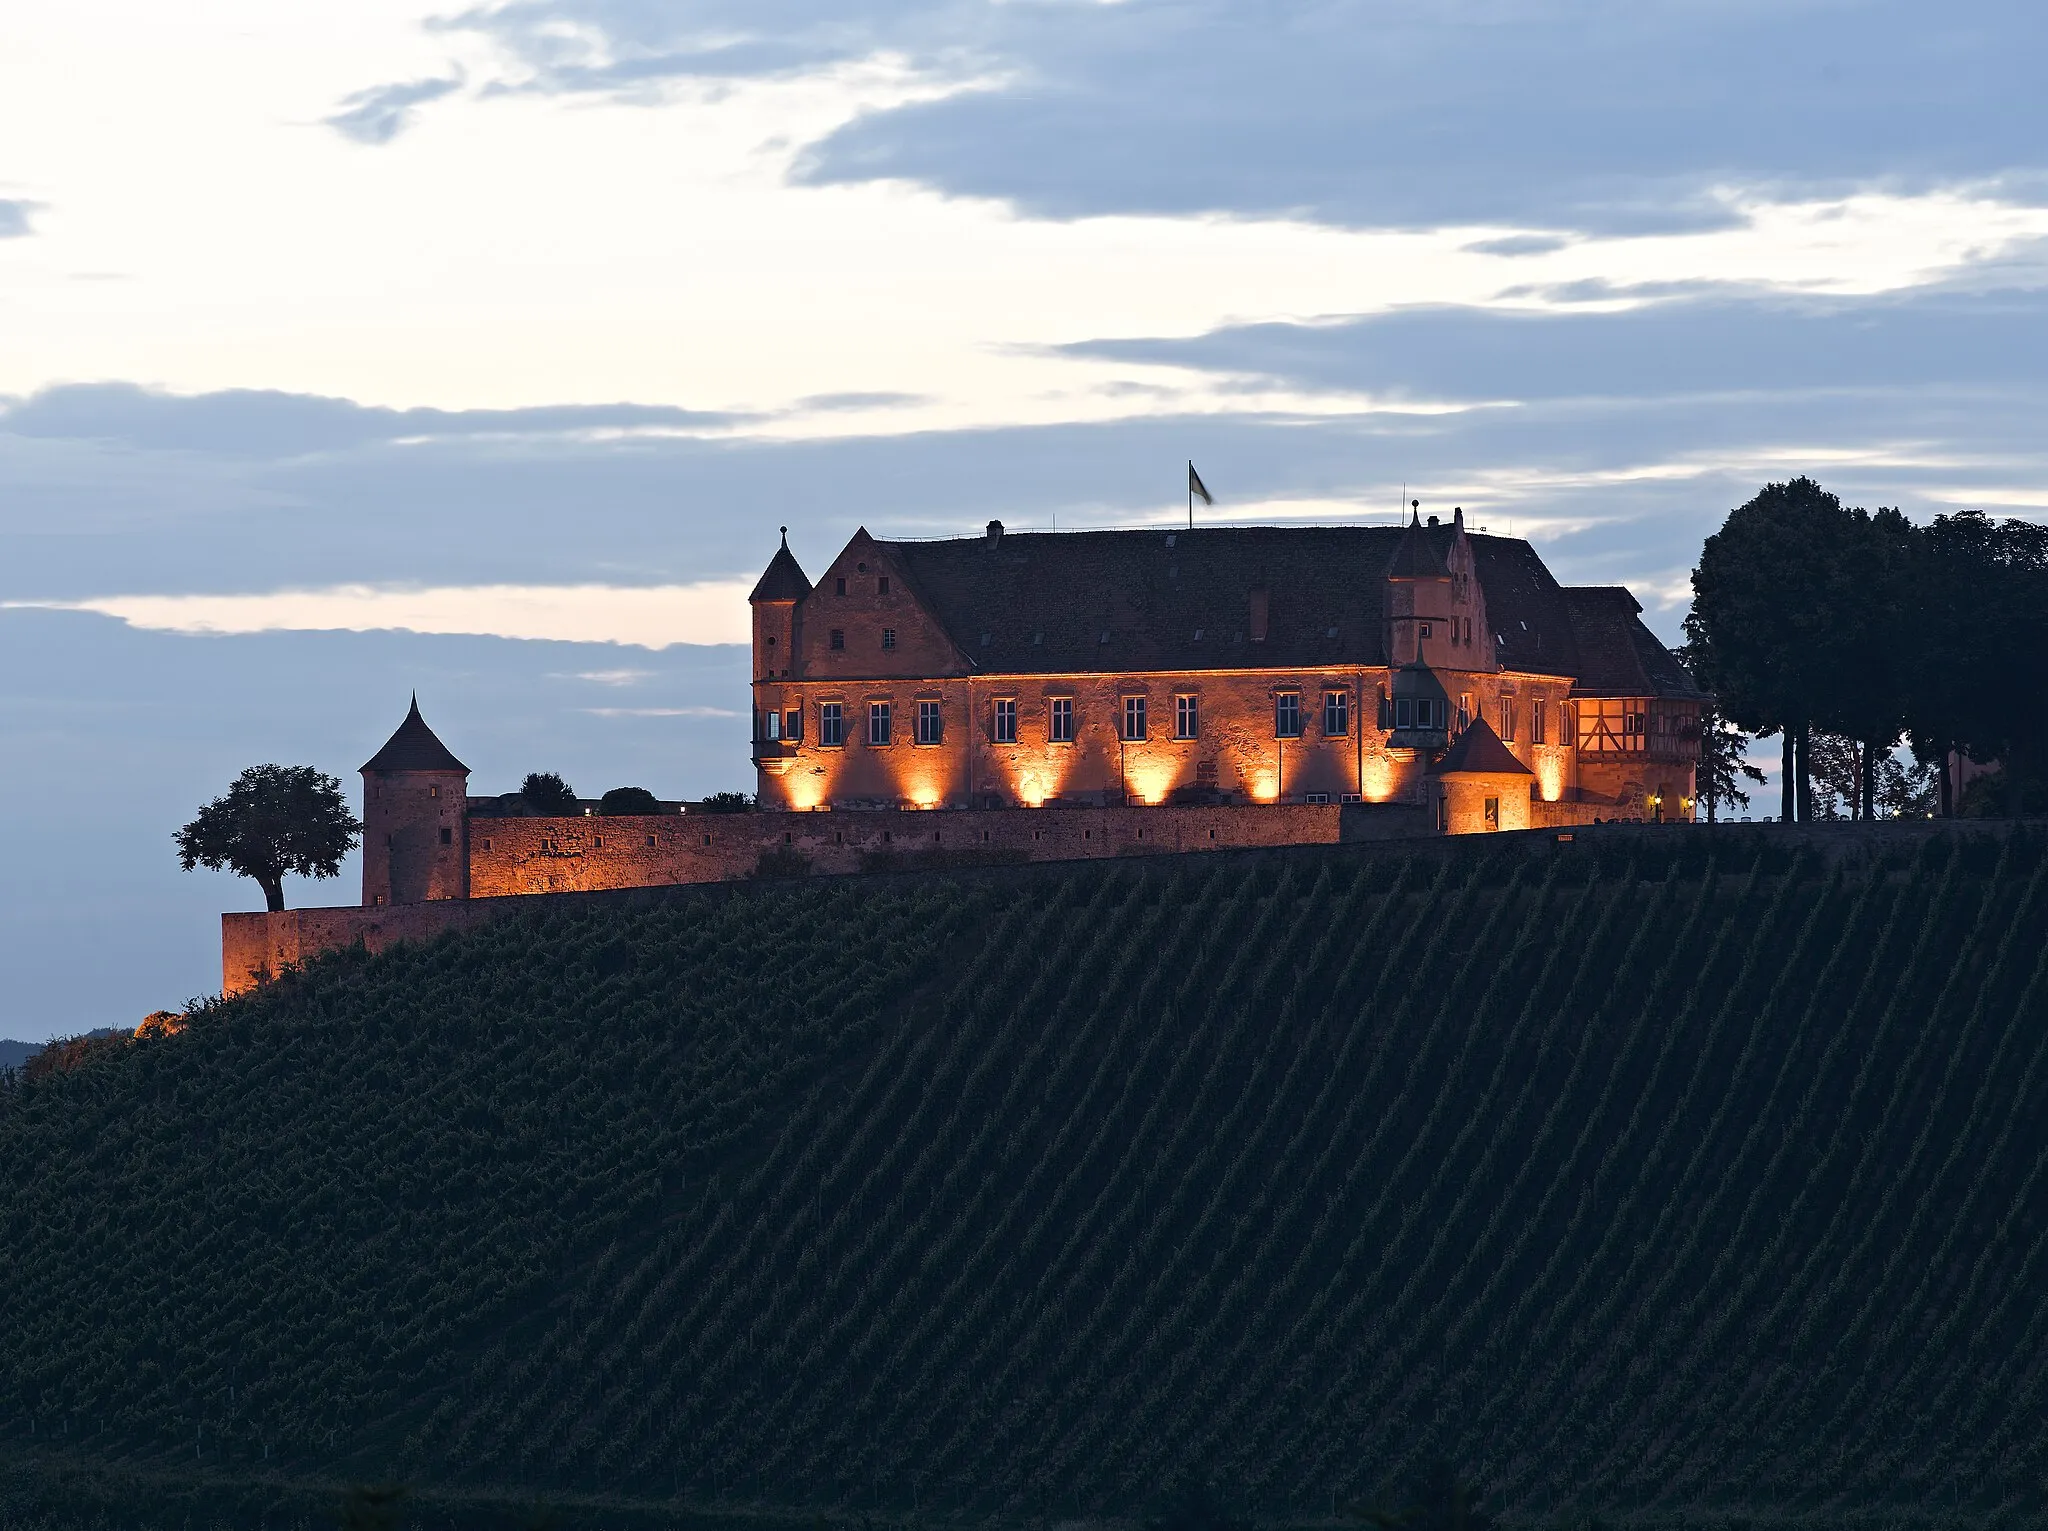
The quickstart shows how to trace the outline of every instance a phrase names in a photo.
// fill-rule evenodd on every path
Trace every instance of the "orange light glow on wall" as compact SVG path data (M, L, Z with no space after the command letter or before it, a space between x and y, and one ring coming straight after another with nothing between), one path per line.
M1262 773L1252 778L1249 783L1249 794L1258 801L1273 802L1277 796L1277 789L1275 779L1271 774Z
M1148 805L1157 805L1164 802L1171 788L1174 771L1173 765L1165 762L1144 762L1130 765L1125 770L1125 785L1130 796Z
M1562 799L1563 762L1556 756L1547 754L1538 757L1534 766L1539 785L1540 794L1544 802L1556 802Z
M824 781L821 776L805 776L791 783L788 789L789 800L793 808L807 811L816 809L823 799Z
M1376 803L1388 802L1398 791L1393 763L1384 756L1368 756L1364 762L1361 792L1366 801Z

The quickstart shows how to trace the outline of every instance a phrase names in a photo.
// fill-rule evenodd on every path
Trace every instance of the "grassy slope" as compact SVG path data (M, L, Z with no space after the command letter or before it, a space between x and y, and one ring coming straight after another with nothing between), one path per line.
M939 879L696 897L629 914L532 917L376 960L344 959L0 1106L0 1438L145 1470L398 1474L427 1483L1018 1516L1129 1509L1195 1468L1266 1513L1310 1514L1444 1454L1521 1515L2038 1510L2048 1442L2043 1104L2048 1102L2048 861L2028 842L1936 849L1889 876L1725 857L1710 868L1649 836L1633 864L1469 856L1412 865L1335 856L1095 867L967 887Z

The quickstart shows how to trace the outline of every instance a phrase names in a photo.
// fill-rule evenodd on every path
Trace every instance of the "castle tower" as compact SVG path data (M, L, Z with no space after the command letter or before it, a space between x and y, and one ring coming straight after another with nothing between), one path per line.
M799 607L814 588L788 548L784 526L781 545L750 594L753 634L753 676L757 682L790 677L797 663L796 654L800 640Z
M469 897L466 804L468 768L449 751L422 719L415 696L406 718L384 746L360 769L364 780L364 870L362 904L367 907Z

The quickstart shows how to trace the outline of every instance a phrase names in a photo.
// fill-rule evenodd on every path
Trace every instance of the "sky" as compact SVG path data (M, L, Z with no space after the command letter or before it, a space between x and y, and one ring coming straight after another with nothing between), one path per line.
M1268 0L515 0L508 4L73 1L0 19L0 826L11 875L0 881L0 1035L34 1039L134 1020L218 988L217 913L257 906L252 883L176 867L169 834L248 763L311 763L350 787L412 694L485 792L555 769L588 795L630 783L672 798L748 786L744 593L779 536L814 570L862 523L881 535L1144 524L1182 516L1184 460L1198 464L1222 521L1391 520L1406 499L1534 540L1561 579L1629 583L1657 632L1676 640L1701 539L1764 482L1810 472L1853 503L2033 516L2048 508L2048 97L2037 86L2048 18L2036 5L1815 0ZM291 884L293 902L353 902L355 862L335 882Z

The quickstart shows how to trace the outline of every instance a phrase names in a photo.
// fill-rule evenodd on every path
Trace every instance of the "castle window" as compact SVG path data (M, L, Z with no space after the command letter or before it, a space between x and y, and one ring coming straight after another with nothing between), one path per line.
M1469 725L1472 714L1472 699L1470 693L1461 693L1459 697L1457 716L1457 729L1461 734Z
M1175 697L1175 739L1192 740L1199 736L1199 698L1191 694L1182 694Z
M916 705L914 738L916 743L922 745L936 745L941 743L943 730L941 704L935 700L920 700Z
M892 739L893 713L892 704L887 701L875 701L868 705L867 743L872 746L888 746Z
M1326 737L1346 737L1349 731L1349 693L1341 690L1329 690L1325 692L1323 714L1323 731Z
M1546 743L1546 703L1540 698L1533 698L1531 704L1531 742L1541 746Z
M835 595L843 597L846 593L846 580L842 577L835 579Z
M803 737L803 710L799 707L787 711L785 715L784 737L787 742L801 742Z
M776 639L773 635L769 635L765 641L767 647L772 648L776 645Z
M883 628L881 638L881 645L884 650L893 650L896 646L896 630L892 628Z
M1048 739L1054 743L1073 743L1076 738L1074 700L1069 697L1058 697L1049 700Z
M1122 740L1132 742L1145 740L1147 734L1147 699L1142 696L1128 696L1123 699L1122 716Z
M1275 696L1275 736L1283 739L1300 737L1302 732L1302 720L1299 694L1295 692L1282 692Z
M1394 699L1395 728L1400 729L1407 729L1414 726L1414 699L1402 697Z
M1376 687L1376 726L1383 731L1389 730L1394 725L1389 698L1384 687Z
M820 746L838 747L844 744L844 723L841 703L835 702L820 703Z
M878 594L886 595L890 593L890 580L889 576L883 575L878 578Z
M438 798L438 785L430 785L430 798Z
M1487 797L1483 803L1483 810L1485 826L1488 831L1497 831L1500 827L1499 797Z
M1422 638L1429 638L1432 634L1433 629L1431 623L1427 622L1422 622L1419 627L1419 633Z
M485 837L482 842L482 848L486 851L492 850L492 841L490 837Z
M829 648L834 651L843 651L845 647L844 629L830 629L829 640Z
M452 827L444 826L440 830L440 842L443 846L452 844Z
M1500 736L1503 741L1511 743L1515 741L1516 718L1515 713L1515 701L1511 698L1503 697L1500 701Z
M1014 744L1017 740L1017 709L1015 699L996 699L992 705L992 741L1001 744Z
M656 836L650 834L645 837L646 848L654 848L656 844Z
M602 835L593 836L593 848L598 849L604 848L604 839Z

